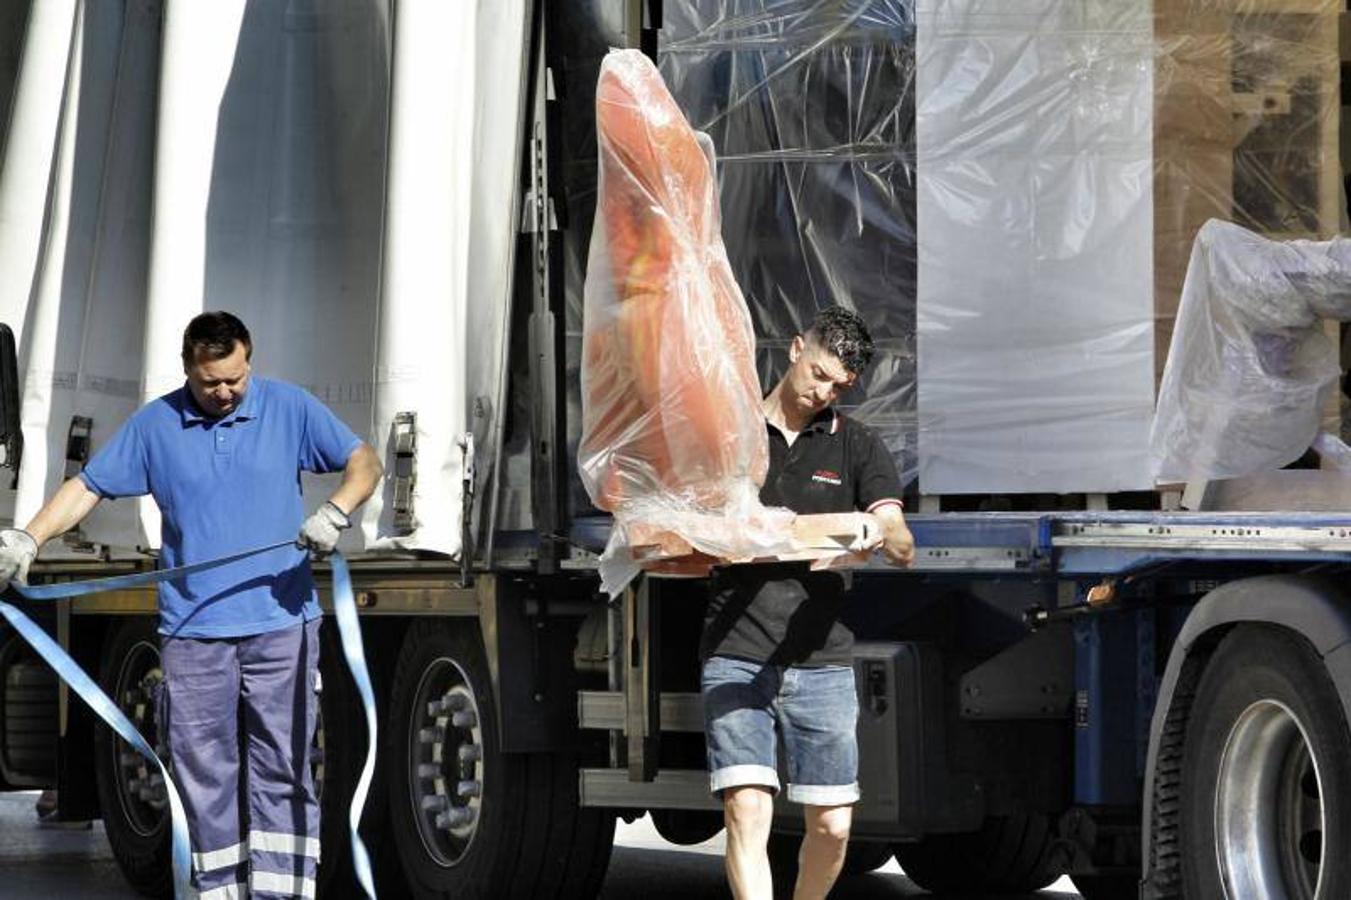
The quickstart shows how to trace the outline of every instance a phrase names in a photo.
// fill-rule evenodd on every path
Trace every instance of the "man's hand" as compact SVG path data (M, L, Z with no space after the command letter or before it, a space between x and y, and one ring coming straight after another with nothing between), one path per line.
M333 501L327 501L303 523L296 541L297 545L303 549L307 549L317 557L321 558L333 552L343 530L351 527L351 520Z
M900 505L888 504L878 508L873 514L881 523L882 529L881 551L892 565L907 567L913 564L915 547L913 536L905 522Z
M26 583L29 568L39 552L37 542L28 532L17 529L0 529L0 591L7 587L11 581Z

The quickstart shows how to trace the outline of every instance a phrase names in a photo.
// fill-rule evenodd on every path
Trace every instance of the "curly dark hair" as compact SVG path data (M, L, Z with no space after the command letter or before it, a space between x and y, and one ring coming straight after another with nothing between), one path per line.
M193 364L199 351L209 360L223 359L233 353L236 341L244 346L247 358L251 358L252 346L250 334L242 321L231 313L224 311L202 312L193 318L184 330L181 353L184 364Z
M820 310L805 335L806 340L814 343L838 357L849 372L858 375L864 371L872 359L874 348L873 342L863 319L853 312L837 305Z

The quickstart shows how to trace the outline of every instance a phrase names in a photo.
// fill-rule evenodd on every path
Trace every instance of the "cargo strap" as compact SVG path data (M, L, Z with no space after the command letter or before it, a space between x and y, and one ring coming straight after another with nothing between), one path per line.
M46 632L12 604L0 600L0 613L51 667L113 730L162 771L171 811L172 859L175 900L187 900L196 893L190 882L190 844L182 800L166 766L140 732L86 672ZM359 884L372 900L376 898L369 857L357 830L374 772L376 740L376 722L374 698L359 627L349 568L341 553L331 554L333 604L344 656L363 702L369 738L366 760L350 805L349 820L353 866ZM81 581L33 586L10 584L26 600L56 600L159 583L228 564L294 543L285 541L178 568Z

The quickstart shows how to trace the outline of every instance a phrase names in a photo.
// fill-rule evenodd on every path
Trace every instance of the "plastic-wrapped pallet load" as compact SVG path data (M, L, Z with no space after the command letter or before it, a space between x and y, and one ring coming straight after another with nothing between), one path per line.
M652 63L638 51L614 51L603 63L596 93L596 118L600 147L599 198L588 271L581 381L585 409L578 469L595 505L613 513L617 522L600 569L605 588L613 594L638 571L629 548L635 524L678 532L704 553L720 557L771 555L783 544L791 513L765 511L757 497L768 466L768 446L753 360L754 336L744 302L732 277L721 238L711 145L690 128ZM724 528L683 528L682 515L722 513Z
M1207 218L1229 219L1275 237L1327 237L1338 229L1339 176L1336 160L1338 60L1336 0L1118 0L987 2L972 0L850 0L836 4L723 0L665 5L661 64L679 104L718 149L729 255L756 324L761 377L771 381L783 340L819 306L837 302L860 310L884 338L878 366L846 403L884 435L902 470L924 493L1109 491L1153 486L1147 444L1156 382L1162 371L1192 239Z
M1351 320L1351 240L1273 242L1234 224L1212 220L1202 228L1193 248L1151 438L1151 463L1160 483L1235 478L1281 467L1300 457L1317 439L1322 413L1341 373L1337 347L1322 330L1321 319Z

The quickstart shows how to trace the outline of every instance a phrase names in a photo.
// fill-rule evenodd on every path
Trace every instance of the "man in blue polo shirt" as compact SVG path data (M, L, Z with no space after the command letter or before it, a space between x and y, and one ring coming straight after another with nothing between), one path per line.
M294 385L250 376L252 341L241 320L224 311L195 316L184 332L182 352L186 384L135 412L77 476L66 482L23 530L0 531L0 590L12 578L23 580L41 544L77 525L102 500L151 494L162 514L161 561L164 568L179 567L286 540L286 546L159 585L163 685L160 711L176 779L182 790L192 840L194 879L203 896L314 897L320 816L308 758L316 714L319 608L308 555L331 553L352 512L371 495L383 471L377 454L316 398ZM316 513L304 519L300 472L343 472L338 489ZM246 753L247 815L239 809L240 746Z

